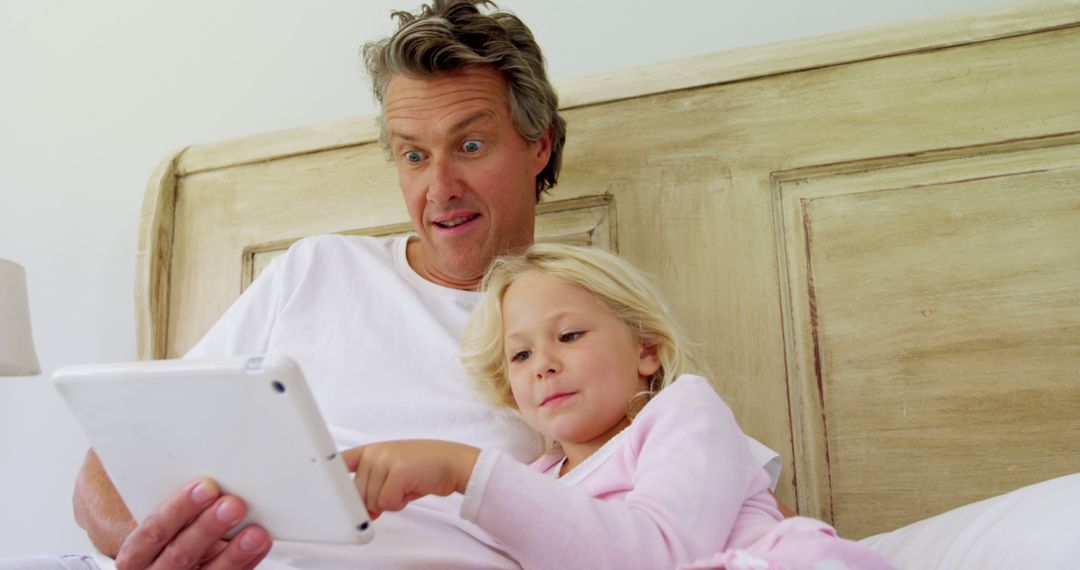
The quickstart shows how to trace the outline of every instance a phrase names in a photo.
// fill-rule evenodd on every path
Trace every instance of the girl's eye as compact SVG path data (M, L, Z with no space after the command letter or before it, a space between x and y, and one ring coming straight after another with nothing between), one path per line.
M480 151L483 145L481 141L477 140L466 140L462 145L462 149L467 153L474 153Z
M531 352L522 350L517 352L512 355L510 360L513 362L523 362L529 357Z
M423 158L423 154L419 151L408 151L403 154L403 158L410 163L416 163L420 162Z
M565 343L576 341L584 335L584 331L576 331L572 332L564 333L559 336L559 341Z

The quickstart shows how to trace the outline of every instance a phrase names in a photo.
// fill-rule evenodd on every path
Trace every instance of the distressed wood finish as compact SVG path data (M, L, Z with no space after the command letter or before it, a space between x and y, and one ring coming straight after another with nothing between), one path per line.
M135 310L137 350L141 359L159 357L168 352L165 326L169 319L169 292L171 284L170 273L171 265L177 177L176 160L182 151L178 151L164 158L152 174L144 196L140 220L140 234L138 240L136 258L135 292L136 304Z
M848 537L865 537L1026 483L1080 470L1080 245L1080 2L1033 2L983 14L769 46L629 71L561 86L569 132L561 183L540 208L537 231L541 237L610 246L658 278L745 430L782 453L786 467L778 494L802 512L831 521ZM375 143L372 118L361 119L190 148L150 183L140 249L140 351L144 357L177 356L194 343L275 253L302 236L325 232L393 233L409 227L392 168Z
M922 519L928 511L959 506L997 492L1080 470L1080 381L1080 219L1080 137L1069 136L982 147L976 156L953 151L813 172L786 172L776 185L781 252L787 266L790 390L799 395L801 430L795 430L800 473L800 508L833 521L839 527L873 533L886 530L874 509L886 508L903 522ZM911 470L940 476L931 495L925 492L925 481L911 476ZM989 477L967 477L977 467Z

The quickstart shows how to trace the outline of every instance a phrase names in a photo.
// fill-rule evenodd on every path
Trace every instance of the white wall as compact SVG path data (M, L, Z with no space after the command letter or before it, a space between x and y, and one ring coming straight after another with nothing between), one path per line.
M86 551L89 543L70 519L70 492L87 442L46 381L53 369L70 364L134 359L133 278L137 222L144 185L159 159L179 146L375 112L356 54L361 42L389 32L391 8L412 9L419 0L326 0L319 2L268 0L153 2L130 0L0 0L0 257L20 262L27 268L36 341L44 372L39 378L0 379L0 557ZM531 25L547 55L552 76L559 79L686 56L1000 4L1003 0L879 0L871 2L780 0L725 2L713 0L551 0L547 1L505 0L501 5L515 10ZM596 24L606 10L621 10L609 23Z

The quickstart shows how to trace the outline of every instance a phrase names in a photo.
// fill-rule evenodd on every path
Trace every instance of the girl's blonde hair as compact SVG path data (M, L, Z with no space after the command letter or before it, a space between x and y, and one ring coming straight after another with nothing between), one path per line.
M647 395L653 394L696 365L687 348L687 342L657 288L644 274L620 257L599 249L558 244L534 244L522 254L497 258L488 270L482 284L483 296L472 314L464 333L461 362L465 370L483 392L496 404L517 409L508 378L503 329L502 301L509 286L525 274L534 271L578 285L589 291L623 323L643 346L655 346L661 366L649 380Z

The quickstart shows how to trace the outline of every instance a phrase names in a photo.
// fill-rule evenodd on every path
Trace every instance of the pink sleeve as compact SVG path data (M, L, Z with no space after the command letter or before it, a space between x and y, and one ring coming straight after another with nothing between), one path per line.
M668 568L723 550L746 498L767 489L768 477L753 459L744 436L728 408L703 378L685 375L659 394L634 421L621 448L587 484L596 494L629 489L621 499L601 500L592 496L585 486L568 486L500 454L485 470L486 483L471 491L480 496L465 514L498 539L523 567L546 568Z

